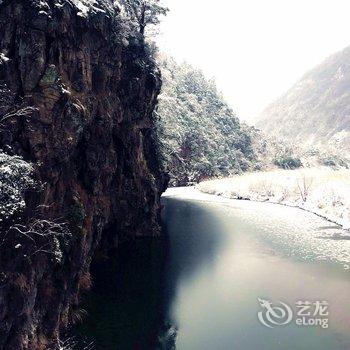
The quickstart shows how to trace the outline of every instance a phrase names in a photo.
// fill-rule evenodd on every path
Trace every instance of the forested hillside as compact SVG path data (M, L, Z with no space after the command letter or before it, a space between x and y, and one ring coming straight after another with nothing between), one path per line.
M283 138L296 144L333 152L338 152L342 155L349 154L350 150L350 47L333 55L308 73L284 95L266 109L256 125L268 134Z
M160 57L159 62L162 72L163 86L159 101L158 114L158 129L161 142L161 150L165 161L169 169L172 185L187 185L203 179L218 176L227 176L231 174L251 170L258 166L256 157L252 144L253 129L241 123L218 91L215 82L206 78L202 72L185 63L177 64L172 58Z

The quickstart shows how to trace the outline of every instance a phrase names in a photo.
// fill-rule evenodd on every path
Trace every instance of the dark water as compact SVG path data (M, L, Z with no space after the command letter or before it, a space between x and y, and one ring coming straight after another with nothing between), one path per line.
M325 250L335 248L344 250L340 256L346 256L349 248L349 240L342 244L325 242L328 232L324 222L308 214L282 207L273 210L266 205L240 204L229 206L186 199L165 197L163 219L168 239L157 241L145 240L128 244L119 250L115 265L101 261L94 265L94 289L85 301L88 316L83 324L75 331L94 343L94 348L101 350L167 349L190 350L302 350L306 349L329 350L350 350L350 273L335 259L329 261L313 248L313 239L307 240L311 230ZM320 326L300 326L295 323L296 301L327 301L329 316L325 317L329 323L329 328L325 329ZM263 310L257 298L275 302L282 301L289 305L294 313L291 322L285 325L268 328L258 321L258 312ZM111 279L105 276L116 276Z

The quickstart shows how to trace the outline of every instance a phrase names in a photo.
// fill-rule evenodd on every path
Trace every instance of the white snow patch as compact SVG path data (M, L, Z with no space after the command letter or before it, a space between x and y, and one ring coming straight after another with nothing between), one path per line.
M98 12L102 13L106 13L107 12L99 7L98 8L99 2L95 0L73 0L73 2L75 5L79 10L78 15L84 17L86 17L90 11L97 13Z
M312 212L342 226L345 229L350 229L350 170L333 170L329 168L309 168L311 169L293 170L283 170L255 173L248 173L230 178L203 182L198 185L198 189L203 192L222 196L227 198L240 199L246 199L263 202L267 201L280 204L298 207L305 210Z
M10 60L7 56L4 55L6 54L0 53L0 61L6 62Z

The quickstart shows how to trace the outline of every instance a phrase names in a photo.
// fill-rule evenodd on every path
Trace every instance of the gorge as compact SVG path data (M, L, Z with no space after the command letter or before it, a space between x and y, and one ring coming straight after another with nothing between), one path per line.
M0 350L330 350L350 350L350 298L348 294L350 262L350 161L346 155L349 145L347 112L350 48L338 53L309 73L283 97L265 111L264 117L254 126L247 111L253 111L298 64L289 53L278 60L282 41L277 42L274 18L280 17L281 36L289 28L300 43L304 37L295 35L295 23L288 25L291 12L285 11L287 2L300 13L307 13L307 5L288 0L280 9L273 4L253 0L257 15L253 22L250 8L245 0L223 1L219 7L210 3L182 0L0 0ZM310 306L310 312L300 324L300 306ZM312 7L303 30L309 32ZM322 47L331 48L322 35L318 34ZM293 51L304 61L308 52ZM327 10L341 11L329 4ZM269 32L267 17L273 25Z

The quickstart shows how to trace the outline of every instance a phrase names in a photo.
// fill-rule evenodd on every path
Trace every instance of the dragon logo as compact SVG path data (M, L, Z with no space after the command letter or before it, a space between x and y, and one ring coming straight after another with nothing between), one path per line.
M270 301L258 298L258 300L263 310L258 312L258 318L261 323L265 326L269 328L274 328L275 326L279 326L286 325L290 323L293 317L293 312L291 308L286 304L280 301L279 301L278 305L275 305Z

